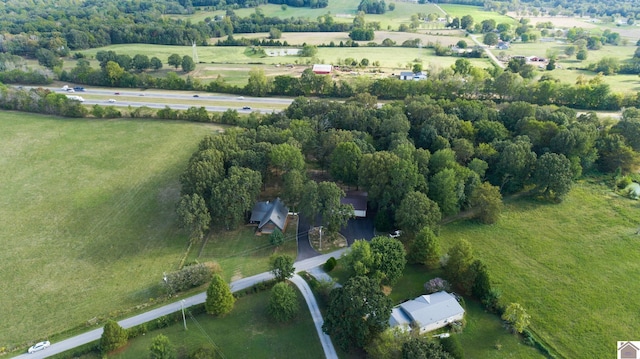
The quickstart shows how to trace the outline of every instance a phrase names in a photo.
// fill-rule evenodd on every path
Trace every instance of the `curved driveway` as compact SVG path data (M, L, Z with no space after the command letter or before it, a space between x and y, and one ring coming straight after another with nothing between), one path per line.
M323 319L316 300L307 282L296 273L290 280L296 285L302 294L306 301L313 320L326 357L328 359L338 359L338 357L330 337L322 331Z

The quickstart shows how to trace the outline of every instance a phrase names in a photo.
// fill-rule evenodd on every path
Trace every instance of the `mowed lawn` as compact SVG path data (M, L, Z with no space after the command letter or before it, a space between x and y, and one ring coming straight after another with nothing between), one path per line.
M516 19L506 15L502 15L496 12L486 11L482 7L474 6L451 4L440 4L440 8L442 8L449 16L454 17L462 18L464 16L469 15L473 17L474 23L479 23L485 20L491 19L495 20L497 24L504 23L513 24L517 22Z
M296 289L300 311L296 318L286 323L275 323L267 314L266 308L268 303L270 291L265 291L243 297L236 302L233 311L224 317L213 317L207 314L195 315L195 319L187 317L187 331L184 330L182 321L164 329L153 331L131 340L126 349L109 357L120 359L136 359L149 357L149 349L153 338L159 334L165 334L175 348L183 348L191 352L203 345L207 346L216 345L224 358L325 358L324 353L307 306L302 296Z
M191 123L122 119L118 120L64 119L24 113L3 112L0 121L0 236L2 264L0 302L0 347L12 347L33 342L84 324L95 317L103 318L159 297L158 286L164 272L176 269L185 251L187 242L186 234L177 229L174 208L179 195L179 176L202 137L217 130L216 126Z
M531 329L565 358L606 358L615 356L616 341L640 337L640 317L638 313L637 296L640 291L640 262L638 256L640 237L637 233L639 203L615 195L604 185L582 182L574 187L562 204L547 204L520 199L509 203L499 223L494 225L485 225L463 222L449 224L441 230L441 241L448 246L457 239L464 238L472 244L477 256L487 264L497 287L501 289L504 303L515 302L521 303L531 315Z

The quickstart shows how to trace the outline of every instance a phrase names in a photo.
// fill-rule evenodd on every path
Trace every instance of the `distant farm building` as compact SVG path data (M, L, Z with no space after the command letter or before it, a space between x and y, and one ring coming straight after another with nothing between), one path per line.
M333 68L333 66L332 65L324 64L314 64L312 69L313 73L318 74L329 74L332 72Z
M424 72L419 72L415 73L411 72L401 72L399 76L400 81L401 80L423 80L427 78L427 74Z
M277 198L273 201L256 202L251 212L250 223L257 225L257 230L259 233L270 234L277 228L284 232L286 228L288 220L288 214L289 210L279 198Z

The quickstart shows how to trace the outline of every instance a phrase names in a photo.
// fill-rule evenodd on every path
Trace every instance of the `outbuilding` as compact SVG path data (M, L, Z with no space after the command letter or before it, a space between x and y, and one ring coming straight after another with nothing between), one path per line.
M312 70L315 74L331 74L331 73L333 70L333 66L328 64L314 64Z
M389 321L390 327L400 326L405 330L410 331L413 322L419 329L421 334L441 328L454 322L462 320L465 312L458 302L456 297L444 291L423 295L412 300L407 301L393 308Z

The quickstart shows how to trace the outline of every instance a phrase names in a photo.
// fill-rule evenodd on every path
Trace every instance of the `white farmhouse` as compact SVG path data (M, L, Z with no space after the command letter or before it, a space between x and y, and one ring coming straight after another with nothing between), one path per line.
M438 329L447 325L453 322L462 320L464 315L464 310L460 305L454 296L446 292L442 291L433 294L423 295L412 300L407 301L393 308L389 322L391 327L400 326L407 330L411 330L411 323L415 323L415 327L420 327L420 334Z

